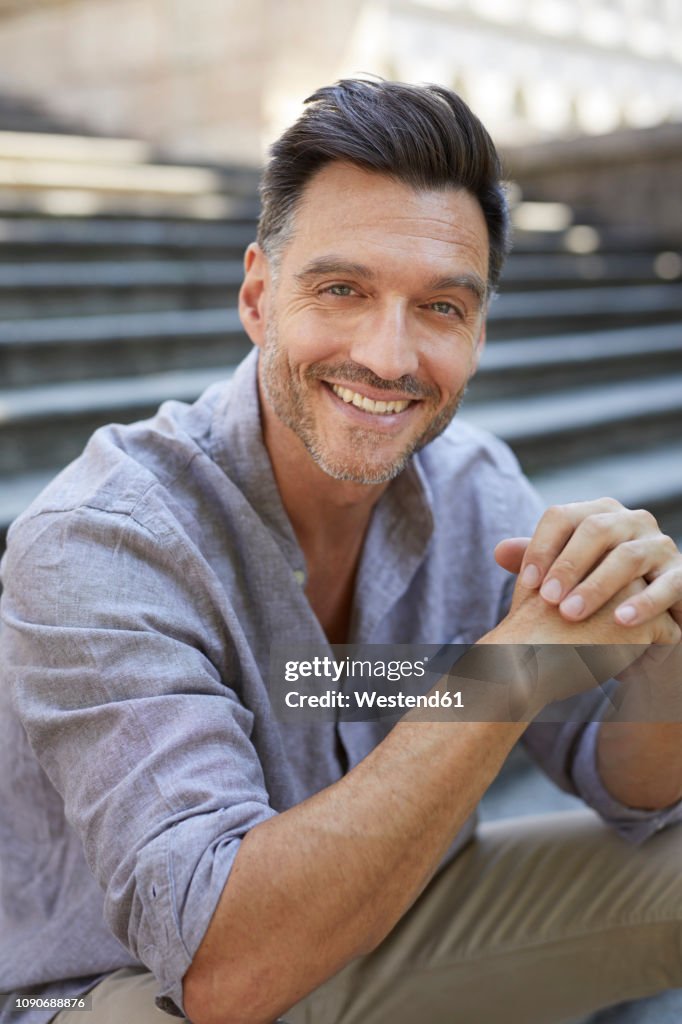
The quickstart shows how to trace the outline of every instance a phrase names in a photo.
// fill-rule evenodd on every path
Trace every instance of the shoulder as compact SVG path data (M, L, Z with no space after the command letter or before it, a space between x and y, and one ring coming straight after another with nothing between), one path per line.
M544 508L544 504L524 473L515 455L504 441L458 416L441 435L419 453L419 462L430 490L436 518L447 510L449 520L454 512L460 522L475 519L479 527L488 524L492 534L508 531L522 533L531 532Z
M489 432L478 427L457 416L440 436L428 445L420 455L421 460L427 465L430 475L451 477L453 473L463 476L469 475L480 476L502 477L517 479L524 475L516 457L507 444Z
M81 454L55 477L11 526L8 539L10 548L20 534L27 536L44 529L47 521L87 516L94 520L105 518L126 519L161 540L168 529L174 483L186 473L197 458L210 458L211 425L216 408L229 394L229 381L210 386L193 405L177 401L165 401L151 418L125 425L110 424L95 431Z

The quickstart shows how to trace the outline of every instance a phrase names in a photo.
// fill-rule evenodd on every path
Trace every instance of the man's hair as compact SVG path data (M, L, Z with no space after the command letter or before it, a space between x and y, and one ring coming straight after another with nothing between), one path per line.
M322 167L334 161L346 161L370 171L387 174L417 190L463 188L478 200L487 225L489 240L489 291L495 290L509 245L509 219L498 154L488 132L462 99L452 91L437 85L418 86L383 80L346 79L319 89L306 100L306 109L271 147L271 157L260 180L261 211L257 241L269 257L276 260L293 229L293 216L309 181Z

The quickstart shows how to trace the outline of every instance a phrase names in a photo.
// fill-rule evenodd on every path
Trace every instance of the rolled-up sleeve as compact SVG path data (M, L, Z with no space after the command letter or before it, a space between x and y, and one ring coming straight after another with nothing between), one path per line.
M615 799L605 788L597 767L597 744L600 722L590 722L583 729L572 766L572 779L578 794L625 838L634 845L639 845L652 835L668 826L682 821L682 800L665 809L647 810L632 808Z
M165 537L127 514L82 508L67 512L45 513L21 522L13 532L4 568L3 644L15 707L39 760L64 802L66 817L80 837L90 869L104 893L105 920L113 933L158 979L163 1008L182 1011L182 979L212 917L244 834L273 815L260 762L252 742L253 716L240 702L209 644L207 622L215 615L187 561Z
M535 722L530 724L522 739L523 744L536 761L561 789L579 797L626 840L634 845L639 845L652 835L668 826L682 821L682 802L661 810L646 810L629 807L611 796L605 787L597 768L597 740L602 718L612 703L600 688L572 699L572 720L563 722Z

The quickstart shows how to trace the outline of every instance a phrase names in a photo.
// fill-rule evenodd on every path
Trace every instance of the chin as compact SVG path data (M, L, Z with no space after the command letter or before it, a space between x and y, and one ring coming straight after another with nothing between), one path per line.
M376 485L390 482L402 472L411 458L413 449L394 458L381 461L369 459L365 461L357 458L350 460L341 456L335 457L314 447L307 446L309 453L320 469L335 480L343 481L366 485Z

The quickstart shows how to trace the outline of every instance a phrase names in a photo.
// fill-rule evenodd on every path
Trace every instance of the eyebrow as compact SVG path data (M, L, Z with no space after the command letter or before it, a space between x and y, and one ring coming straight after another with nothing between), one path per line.
M359 277L369 280L375 280L378 274L370 267L364 264L350 261L332 255L318 258L310 262L299 272L295 274L296 279L303 281L325 274L341 274ZM487 284L476 273L466 273L459 275L450 275L433 279L428 283L425 290L430 292L464 288L472 293L480 306L484 303L488 294Z
M332 255L321 257L310 262L299 272L294 276L301 281L309 278L330 273L335 274L347 274L361 277L371 280L376 278L375 270L366 265L346 260Z
M487 284L476 274L461 274L463 275L448 276L435 279L430 282L427 290L432 291L444 291L463 288L471 292L482 306L486 299L488 294Z

